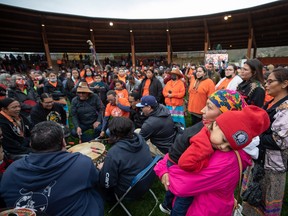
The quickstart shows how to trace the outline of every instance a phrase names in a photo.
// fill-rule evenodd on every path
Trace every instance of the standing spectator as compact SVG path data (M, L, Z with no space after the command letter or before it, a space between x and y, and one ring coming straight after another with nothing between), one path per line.
M254 168L256 165L264 168L262 175L265 177L256 179L256 176L248 170L244 175L242 188L249 191L249 187L252 183L259 183L262 191L263 195L257 207L250 205L248 201L243 203L243 213L246 215L251 215L255 216L262 215L281 215L286 181L288 153L288 129L287 125L288 121L288 70L283 68L275 68L268 77L265 86L269 95L274 97L273 101L268 102L264 107L270 118L271 123L269 127L260 137L260 143L259 147L260 151L258 160L254 164Z
M173 163L168 169L169 175L169 190L178 197L186 197L193 196L194 198L192 203L189 207L188 211L186 215L212 215L231 216L234 204L234 193L241 174L241 170L239 164L236 154L234 150L238 151L239 156L244 169L251 164L251 156L244 152L243 148L250 144L253 138L257 136L267 129L269 122L269 118L266 112L257 106L248 106L239 111L227 111L216 118L216 121L211 123L210 132L205 134L202 133L203 130L209 131L204 127L201 132L202 136L199 134L193 137L195 141L179 159L179 166ZM197 161L205 158L198 155L204 152L196 151L189 151L196 146L196 142L200 143L207 139L202 145L206 151L210 148L212 150L207 166L197 172L188 172L178 168L188 164L193 165L193 157ZM163 180L163 175L167 170L167 166L164 160L156 165L154 169L159 177ZM196 167L201 165L201 163L194 163ZM164 187L168 187L166 183Z
M192 75L188 92L189 92L188 109L191 115L192 125L196 124L202 120L202 115L201 111L205 106L208 98L215 90L215 85L212 80L208 78L208 74L204 66L199 66L196 71L196 80Z
M225 70L225 77L220 80L215 87L216 90L225 89L236 90L238 86L243 80L237 74L237 66L233 64L229 64Z
M48 78L45 84L44 85L44 93L47 93L52 94L54 100L59 100L59 98L65 96L64 92L64 87L62 83L57 77L58 74L54 71L49 71L47 75L47 79Z
M6 86L6 88L10 87L11 83L11 75L7 73L4 73L0 74L0 84L2 84Z
M139 87L140 97L151 95L154 96L159 103L163 103L163 99L162 90L163 90L161 82L154 76L153 71L152 69L148 69L146 73L146 76L142 81Z
M166 106L170 112L172 118L174 122L178 122L180 123L185 127L184 109L183 104L184 106L184 98L186 90L185 87L184 83L181 79L183 76L179 69L175 68L173 68L171 72L171 79L165 86L163 90L163 94L165 98L165 102Z
M3 176L1 184L1 195L4 199L7 207L18 208L29 208L48 215L60 216L65 215L82 215L93 216L97 215L104 216L104 205L101 197L96 189L97 184L99 177L99 173L90 158L79 153L70 153L65 150L66 145L62 129L57 123L49 121L42 122L35 126L31 133L31 145L33 152L28 156L12 163L6 171Z
M220 78L220 77L219 73L215 71L215 68L213 63L209 63L207 66L207 70L208 76L214 83L215 85L219 82Z
M70 102L72 101L72 100L76 95L76 90L75 86L77 86L78 85L80 81L78 69L77 68L73 68L71 72L72 73L71 78L67 78L67 80L65 88L65 92Z
M98 168L101 168L100 175L100 185L102 186L105 196L105 198L111 201L114 197L115 192L120 198L129 187L132 180L136 175L151 163L152 159L149 149L143 137L135 133L134 132L134 127L133 123L130 119L123 117L114 117L109 123L110 139L113 144L107 153L107 155L104 160L104 163L99 165ZM141 197L149 188L154 179L154 173L151 173L149 178L140 184L142 186L132 191L126 196L132 199Z
M141 82L142 81L137 80L133 75L129 75L126 83L126 88L129 94L133 92L138 92L139 90L139 86Z
M128 99L128 96L129 94L125 87L125 83L123 81L119 80L117 81L115 81L115 90L116 94L120 97L118 98L124 98Z
M74 137L80 137L83 142L91 141L90 140L99 136L101 131L103 114L103 106L101 101L99 97L90 90L86 82L80 82L77 88L77 96L73 98L71 106L72 119L74 127L71 132ZM89 135L84 133L86 131L90 129L93 129L93 138Z
M107 102L107 95L106 95L109 90L109 87L105 82L104 83L100 74L96 74L95 77L95 82L94 82L90 85L90 89L92 89L94 93L98 94L98 95L100 98L103 104L106 106Z
M25 77L24 77L19 74L14 74L12 77L11 81L11 85L9 89L8 90L8 97L12 98L20 102L21 108L21 114L28 118L29 118L32 107L36 105L39 100L39 96L38 95L33 88L27 85L27 81Z
M255 105L259 107L262 107L264 103L265 95L265 91L263 86L264 80L263 74L262 71L263 66L261 62L257 59L250 59L245 62L241 71L240 74L239 74L243 81L238 86L237 90L245 99L247 103L248 104Z
M87 83L89 87L91 83L92 84L95 81L93 73L89 65L85 65L84 69L85 70L81 72L81 77L83 81L87 82Z

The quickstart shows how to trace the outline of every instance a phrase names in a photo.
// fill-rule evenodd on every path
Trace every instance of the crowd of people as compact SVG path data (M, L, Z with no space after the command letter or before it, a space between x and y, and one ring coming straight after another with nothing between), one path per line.
M82 69L74 68L58 72L54 70L29 70L27 74L3 71L0 75L0 97L1 159L1 208L27 207L47 215L104 215L104 202L115 202L114 192L119 196L124 194L134 176L146 167L156 154L163 157L154 168L156 174L164 185L163 201L160 205L160 210L171 215L232 215L234 203L234 192L240 177L239 171L244 172L241 193L248 195L257 182L262 194L257 203L251 202L251 198L243 198L243 211L245 215L280 215L284 196L288 157L288 69L283 67L272 68L270 72L265 71L261 62L256 59L248 59L240 70L235 64L228 64L223 73L217 72L212 63L197 66L192 64L183 68L176 64L169 67L146 66L131 68L106 65L103 71L85 64ZM66 151L66 141L69 136L75 137L81 144L95 139L108 138L112 145L103 162L95 166L89 158L79 153L70 153ZM129 193L129 199L135 199L141 197L153 182L151 178L145 185ZM261 170L262 178L255 172Z

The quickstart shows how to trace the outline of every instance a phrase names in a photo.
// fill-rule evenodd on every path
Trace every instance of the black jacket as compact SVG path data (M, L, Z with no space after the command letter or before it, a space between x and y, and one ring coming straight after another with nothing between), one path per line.
M247 104L256 106L261 107L264 105L265 93L264 87L263 87L259 81L255 81L253 82L249 80L250 81L245 81L245 80L239 84L237 88L237 90L244 98L247 103Z
M3 149L7 152L11 154L26 154L30 152L31 152L31 148L29 147L30 141L30 134L31 124L26 117L22 116L21 117L21 128L22 126L24 132L24 136L20 136L19 132L12 122L11 122L1 114L0 115L0 127L2 128L3 136Z
M141 128L140 135L142 135L145 139L146 140L150 139L150 140L161 152L165 154L168 153L169 149L174 141L176 134L175 126L170 113L168 109L163 105L159 104L150 114L143 124Z
M43 107L41 103L39 103L31 109L31 121L33 125L35 125L41 122L49 120L52 121L59 123L63 125L66 125L66 112L61 104L54 103L53 106L51 110L45 109Z
M136 107L136 109L132 109L132 107L130 107L130 113L129 117L134 123L135 129L137 128L141 128L144 122L147 118L148 117L142 114L140 109Z
M49 83L49 81L47 80L44 85L44 93L47 93L52 94L54 100L57 100L57 98L65 96L65 92L64 87L61 81L58 78L57 83L56 87L55 87Z
M154 76L151 80L151 83L149 87L149 95L151 95L155 97L158 102L159 103L163 103L163 93L162 95L163 88L161 82L155 77ZM146 78L144 79L143 79L138 88L141 96L142 96L144 88L147 78Z
M39 96L38 95L34 89L28 86L26 88L27 94L23 93L20 89L16 87L12 87L8 89L8 97L11 98L12 98L20 102L21 108L21 114L27 117L30 115L30 112L33 106L33 104L36 105L36 104L39 100Z
M197 134L204 126L202 121L192 126L185 129L183 133L183 134L177 136L169 151L169 158L174 162L177 164L180 157L190 145L190 138Z
M97 121L102 122L103 112L103 106L101 101L98 96L98 95L94 94L90 94L89 98L87 100L83 101L79 99L79 96L74 97L72 100L71 107L72 119L74 127L77 128L80 124L88 126L94 125L92 124Z
M100 185L108 191L115 192L116 194L121 196L129 187L133 178L141 171L150 164L153 160L150 153L149 148L144 139L138 134L134 133L134 137L131 139L122 139L116 142L109 150L105 158L103 167L100 172ZM131 197L139 197L144 194L142 191L134 191L128 195ZM146 186L143 182L143 188Z

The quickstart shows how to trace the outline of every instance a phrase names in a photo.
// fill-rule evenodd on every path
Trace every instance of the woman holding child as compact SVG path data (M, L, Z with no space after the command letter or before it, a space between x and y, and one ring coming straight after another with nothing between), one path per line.
M190 204L186 215L224 215L231 216L234 203L234 191L239 180L239 164L236 155L232 150L238 150L244 169L251 164L251 155L255 156L255 148L243 150L254 138L266 130L269 124L269 119L267 113L256 106L248 106L241 111L245 104L237 92L228 90L221 90L214 93L208 98L206 106L202 111L203 115L203 121L190 128L186 129L182 137L178 138L166 157L156 165L155 169L156 173L160 178L166 189L168 189L178 198L194 197L191 205ZM197 172L184 171L181 167L188 165L196 165L201 165L197 167ZM185 215L185 212L177 212L179 208L174 211L175 203L172 210L171 215ZM200 141L200 149L196 153L190 149ZM203 161L191 161L196 158L201 158ZM187 147L189 147L187 152L180 157ZM167 161L174 164L167 167ZM203 146L206 148L205 152L201 150ZM182 141L182 145L177 145ZM197 154L191 156L193 152Z

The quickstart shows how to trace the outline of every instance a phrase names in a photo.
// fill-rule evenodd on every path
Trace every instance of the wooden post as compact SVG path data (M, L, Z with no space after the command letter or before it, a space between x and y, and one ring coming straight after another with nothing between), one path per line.
M169 29L165 30L167 31L167 62L169 66L171 63L171 40L170 36Z
M247 56L247 59L250 59L251 57L251 51L254 34L253 36L253 29L251 16L249 13L248 20L249 24L249 28L248 33L249 31L248 41L247 54L246 58Z
M134 35L132 30L130 30L130 41L131 47L132 61L132 66L135 70L136 66L135 53L135 48Z
M46 33L45 26L46 25L42 24L42 33L41 31L43 43L45 51L46 58L47 60L48 68L52 68L52 62L50 53L49 46Z
M208 27L206 19L204 19L205 34L204 37L204 64L205 62L205 54L207 54L209 46L210 46L210 42L209 35Z

